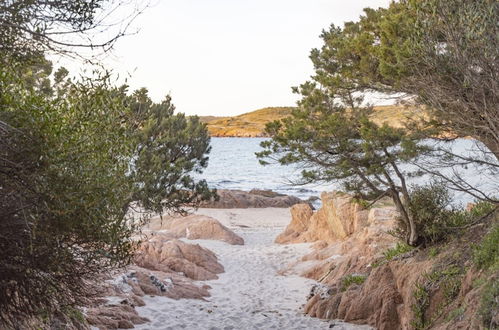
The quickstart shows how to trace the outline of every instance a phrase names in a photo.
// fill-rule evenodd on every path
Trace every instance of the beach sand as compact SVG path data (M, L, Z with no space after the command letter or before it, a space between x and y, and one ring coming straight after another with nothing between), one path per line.
M304 315L301 309L311 288L315 282L295 275L283 276L277 275L277 271L310 251L310 244L279 245L274 243L274 239L286 226L290 221L289 209L275 208L264 208L260 209L200 209L194 213L214 217L245 240L245 245L230 245L224 242L209 240L185 240L186 242L197 243L213 251L225 269L225 273L220 274L218 280L204 281L197 284L207 284L212 287L211 294L205 301L185 299L175 300L164 297L145 297L146 306L136 308L140 315L149 318L151 322L136 327L139 329L218 329L222 330L271 329L329 329L334 322L334 329L371 329L366 326L351 325L336 321L324 321Z

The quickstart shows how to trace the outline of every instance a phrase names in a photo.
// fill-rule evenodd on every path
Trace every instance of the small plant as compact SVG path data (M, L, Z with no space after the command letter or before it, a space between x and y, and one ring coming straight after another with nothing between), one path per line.
M482 317L483 325L489 329L495 329L499 328L499 324L494 321L494 315L499 309L499 282L497 278L495 280L491 281L484 287L482 291L482 295L480 307L480 313Z
M346 291L352 284L356 284L360 285L364 283L367 277L368 276L357 274L350 274L352 275L348 275L343 278L341 283L342 285L342 291Z
M62 309L63 314L67 316L70 320L74 320L80 322L78 323L86 324L86 319L84 315L81 311L74 307L68 306L70 307L63 308L63 311Z
M384 256L386 261L389 261L396 257L405 253L409 252L415 248L410 246L405 243L400 243L400 242L396 244L396 246L387 250L383 253Z
M435 247L433 247L428 250L428 256L431 258L433 258L437 256L439 252L439 249Z
M464 314L465 309L464 306L461 306L451 311L448 315L445 320L447 322L449 322L460 316Z
M424 275L421 281L416 284L413 294L415 301L411 307L415 317L411 323L416 330L428 328L436 318L438 318L447 306L455 299L459 292L461 285L461 281L463 274L463 269L456 265L452 265L447 268L433 271ZM431 291L441 289L445 298L443 302L439 307L435 315L429 316L426 315L426 311L430 304L431 296L430 297Z
M414 314L414 318L411 322L411 324L416 330L425 329L427 325L425 318L425 312L429 306L430 302L429 290L425 284L426 283L416 283L415 288L413 292L413 296L415 300L411 307Z
M489 202L482 201L475 203L475 205L468 212L472 217L477 218L484 216L492 212L497 206L498 205Z
M479 246L474 249L473 260L476 266L480 269L491 269L495 270L499 269L499 224L496 224L488 234L484 238Z

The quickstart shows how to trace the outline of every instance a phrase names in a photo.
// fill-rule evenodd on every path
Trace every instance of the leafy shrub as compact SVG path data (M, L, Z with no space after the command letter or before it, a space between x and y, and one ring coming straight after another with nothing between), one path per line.
M451 198L449 192L443 185L436 183L432 183L425 186L414 186L411 192L411 199L409 209L415 221L420 240L426 243L430 243L439 241L446 237L449 232L447 227L454 212L449 207Z
M499 224L496 224L492 229L483 239L480 245L474 249L473 260L476 266L480 269L499 269Z
M482 217L488 214L494 210L496 206L488 202L477 202L471 210L457 209L451 205L451 196L445 185L441 183L434 182L427 185L421 186L413 186L410 194L409 211L414 220L419 238L419 242L426 245L430 245L444 240L451 234L463 229ZM407 229L405 224L400 221L397 229L391 232L396 236L402 239L407 236Z
M489 329L497 329L499 326L499 324L494 321L494 315L499 309L499 279L497 278L489 282L482 290L481 296L482 295L480 307L480 314L482 318L483 325Z
M10 68L0 66L0 328L23 328L22 319L39 316L41 309L48 317L67 307L80 305L90 293L88 283L103 272L126 265L131 261L137 242L133 237L144 219L146 212L180 209L185 203L194 202L210 194L204 180L196 181L189 175L193 171L201 172L207 164L206 154L209 150L209 139L205 126L196 119L176 114L169 98L157 105L149 99L145 90L131 95L126 95L126 89L113 87L107 77L64 82L64 86L54 85L54 93L45 94L27 84L19 73L30 69L21 65ZM133 206L142 209L144 213L129 212Z

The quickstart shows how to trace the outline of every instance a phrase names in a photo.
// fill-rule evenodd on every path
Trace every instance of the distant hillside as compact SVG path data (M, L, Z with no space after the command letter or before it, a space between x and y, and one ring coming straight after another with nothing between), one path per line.
M201 117L201 120L206 123L211 136L222 137L260 137L265 136L264 133L265 124L269 122L287 117L294 108L292 107L269 107L232 117L221 117L207 116ZM373 120L378 123L386 122L390 125L396 127L401 126L404 119L417 109L414 107L407 107L390 105L388 106L378 106L374 108Z
M219 120L224 119L229 117L215 116L199 116L200 121L204 123L207 123L211 121Z
M263 132L266 123L289 116L293 108L291 107L269 107L258 110L233 117L228 117L212 120L207 122L209 132L211 136L236 137L257 137L264 136Z

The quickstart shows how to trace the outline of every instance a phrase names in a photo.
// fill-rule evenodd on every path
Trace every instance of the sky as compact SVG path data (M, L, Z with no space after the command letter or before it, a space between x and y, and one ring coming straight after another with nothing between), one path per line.
M128 29L132 34L121 38L116 44L112 52L103 60L105 67L111 69L133 89L146 87L154 101L159 102L169 93L178 111L188 114L225 116L239 114L270 106L294 106L299 96L292 93L291 88L305 82L313 73L313 67L309 57L310 50L321 46L320 33L332 24L340 25L347 21L356 20L365 7L388 7L389 0L153 0L148 8L136 18ZM80 66L76 63L67 63L68 59L56 60L55 66L64 65L74 72Z

